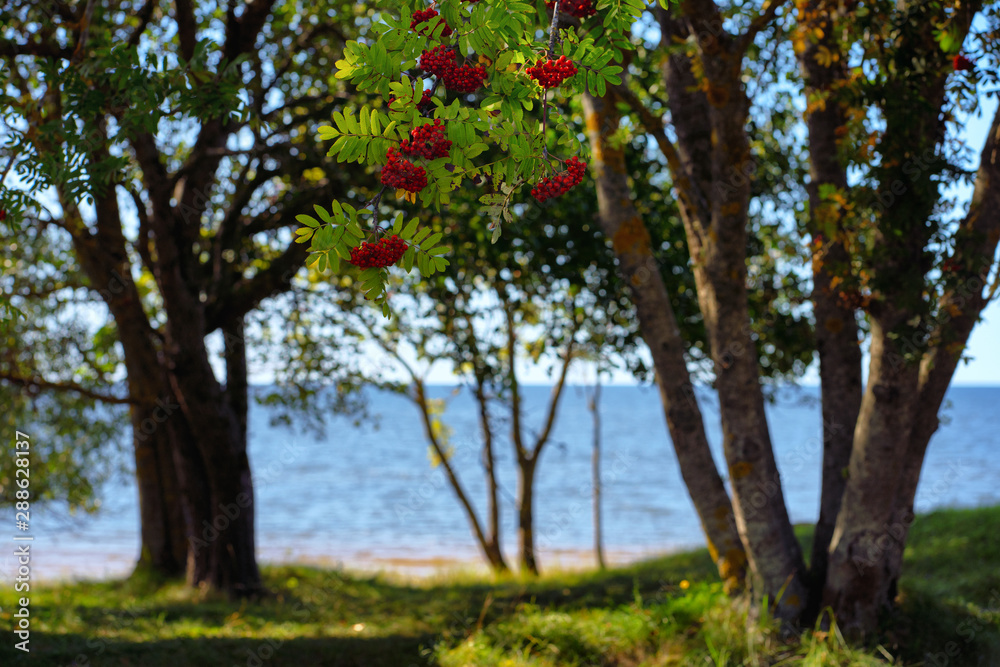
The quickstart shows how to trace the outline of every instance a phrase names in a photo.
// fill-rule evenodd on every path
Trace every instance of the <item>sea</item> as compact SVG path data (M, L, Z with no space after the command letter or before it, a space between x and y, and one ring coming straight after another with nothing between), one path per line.
M351 417L333 417L322 434L272 423L276 413L269 407L252 404L249 417L249 451L257 498L257 549L264 563L301 562L366 571L398 571L418 577L450 569L482 569L482 560L466 516L428 446L417 408L403 395L373 392L368 407L375 420L355 424ZM623 563L704 544L699 522L677 467L656 387L604 386L599 400L602 540L609 562ZM570 386L564 394L550 439L539 459L536 483L536 535L541 569L589 567L594 564L592 457L595 436L590 387ZM101 508L96 514L72 513L57 504L32 506L32 577L42 579L97 579L127 575L139 555L138 495L133 478L124 474L99 489ZM1000 504L1000 387L955 387L950 390L941 414L942 425L930 444L916 500L916 511ZM818 388L788 387L775 391L767 412L787 506L793 523L816 521L820 495L821 424ZM447 401L442 420L448 426L450 459L481 520L485 520L486 490L479 426L474 402L467 392L449 386L434 386L430 394ZM517 484L509 420L498 411L499 437L495 444L501 492L502 544L512 563L516 563L517 536L515 498ZM523 386L526 443L533 443L545 414L551 387ZM700 391L700 400L716 462L724 471L718 410L710 391ZM17 567L9 556L0 559L0 579L13 579Z

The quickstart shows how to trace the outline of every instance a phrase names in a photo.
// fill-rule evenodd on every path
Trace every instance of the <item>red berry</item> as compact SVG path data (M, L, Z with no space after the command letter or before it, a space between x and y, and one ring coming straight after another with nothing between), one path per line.
M565 56L561 56L556 60L550 60L546 58L540 59L535 66L527 68L526 71L530 77L536 80L543 88L557 87L565 80L571 77L577 73L577 69L571 61Z
M456 68L455 52L452 47L445 45L440 45L429 50L425 50L421 55L419 63L420 68L428 72L437 76L442 76Z
M438 16L438 12L432 8L424 10L419 10L413 13L413 17L410 25L410 29L413 30L420 24L428 21ZM445 23L441 35L442 37L451 35L453 31L451 27ZM421 34L424 34L424 29L416 31Z
M394 265L400 260L408 248L407 244L395 235L387 237L381 237L377 243L362 242L360 246L352 249L350 255L350 263L362 269L371 268L381 268Z
M973 70L975 66L973 62L963 55L960 54L953 57L953 69L956 71L966 71Z
M6 218L7 213L4 209L0 209L0 222L4 221Z
M408 155L418 155L428 159L434 159L448 156L452 141L445 139L445 129L440 118L433 122L414 128L410 133L410 139L402 141L400 145L401 152Z
M388 150L388 161L381 173L381 182L385 185L415 193L427 186L427 177L424 169L402 158L394 147Z
M586 18L596 14L596 9L592 0L560 0L559 6L560 10L577 18ZM549 9L553 8L555 4L554 0L547 0L546 5Z
M462 93L472 93L479 89L483 84L488 74L482 65L462 65L456 66L442 74L442 81L447 89Z
M582 181L587 165L576 157L572 157L566 163L567 169L550 177L543 177L530 192L540 202L563 194Z

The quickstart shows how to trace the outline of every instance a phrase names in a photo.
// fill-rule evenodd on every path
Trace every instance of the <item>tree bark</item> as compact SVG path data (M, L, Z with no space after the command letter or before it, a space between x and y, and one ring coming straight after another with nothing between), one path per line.
M508 569L501 550L500 541L500 529L499 486L497 480L495 468L495 455L493 445L493 429L489 413L489 406L484 387L484 382L481 375L477 375L476 382L475 396L479 407L479 418L484 441L483 452L483 463L487 482L488 524L484 547L491 565L498 571L504 571ZM472 325L470 321L470 330Z
M757 593L775 605L775 616L785 621L798 620L808 600L804 561L788 517L765 414L755 343L750 324L746 282L747 217L753 166L745 127L749 105L741 78L746 38L737 39L725 31L715 3L682 2L680 9L660 10L662 39L667 46L696 34L691 26L696 23L718 26L718 30L697 36L699 75L695 76L691 56L675 52L665 62L664 75L670 111L678 139L678 159L671 164L675 188L684 193L679 200L701 308L711 348L723 427L724 449L729 469L737 527L759 587Z
M917 394L918 367L915 363L904 360L887 336L888 326L873 317L869 377L855 433L848 480L832 541L823 605L832 607L841 628L852 634L863 633L877 627L878 615L891 607L890 588L898 575L887 556L894 543L905 537L889 524L900 476L899 469L909 437Z
M176 417L178 408L165 384L158 358L156 336L143 309L140 295L132 278L132 268L126 250L114 188L109 196L100 196L95 199L98 217L93 234L81 225L71 225L74 248L93 289L104 299L116 324L122 346L128 389L131 400L130 414L140 513L140 555L135 569L166 577L173 577L183 573L187 548L183 515L178 501L179 483L173 464L173 442L162 425ZM64 200L63 205L70 217L79 219L76 206Z
M208 483L210 521L203 527L208 539L198 541L195 556L208 562L195 568L204 574L203 582L234 597L255 596L263 591L256 561L254 530L254 496L246 449L246 435L211 366L205 341L206 334L204 305L200 298L191 249L187 247L186 224L158 210L151 218L158 256L154 269L167 317L165 330L166 368L171 387L185 417ZM245 373L245 368L227 368L227 374Z
M907 58L925 58L930 65L924 71L889 80L883 89L885 129L879 141L880 163L874 170L878 180L876 219L869 270L872 295L868 306L872 335L869 377L855 431L848 480L832 540L824 603L832 607L840 625L848 634L861 635L874 631L879 614L893 607L910 517L903 516L913 505L906 497L918 478L925 442L935 426L938 403L933 394L946 388L924 386L923 359L935 360L934 322L954 316L945 308L936 313L926 295L929 290L927 275L935 261L929 246L939 225L933 216L939 203L939 175L944 167L939 151L945 140L943 107L949 66L936 40L932 24L942 15L936 5L919 5L897 40L898 53ZM950 19L963 39L980 4L976 1L958 8ZM955 236L957 253L970 239L961 225ZM995 135L988 139L984 162L995 161ZM982 257L973 251L959 274L981 269L970 260ZM977 182L980 199L991 180L986 173L985 182ZM954 279L944 268L946 289ZM974 205L969 212L974 219L982 212ZM921 419L923 429L915 436L916 420ZM972 243L989 242L988 233ZM932 411L933 416L918 414L918 410ZM921 406L922 395L929 403ZM985 263L992 263L992 251Z
M808 228L813 240L812 272L813 286L812 297L821 384L823 446L821 503L813 540L810 568L810 602L806 620L807 625L818 613L828 564L828 551L847 478L846 473L853 443L853 435L862 399L862 361L855 307L849 300L839 297L835 286L851 277L850 257L845 246L844 211L837 198L826 198L821 194L824 187L834 187L840 196L848 192L846 169L840 160L838 133L846 124L843 102L835 97L847 74L846 63L835 37L834 23L838 9L827 0L811 0L807 4L797 6L803 49L798 56L805 78L807 98L823 100L807 116L810 168L808 189L810 212ZM823 50L832 55L827 62L817 57Z
M600 400L601 386L599 370L589 403L593 421L592 466L593 506L594 541L595 556L598 567L602 570L606 568L602 536L601 487L601 431Z
M919 390L913 424L901 473L902 478L895 500L890 525L901 536L898 547L892 551L888 568L895 576L889 587L890 595L894 595L897 587L904 545L914 518L914 501L927 448L939 425L939 411L968 339L992 295L984 292L1000 237L1000 112L999 108L994 117L981 156L969 210L956 234L955 248L949 259L948 284L939 302L940 322L930 337L934 344L923 356L920 367Z
M583 101L592 155L592 167L597 185L600 219L603 231L612 242L621 275L628 285L637 311L641 333L652 355L666 421L683 479L701 521L711 555L728 591L741 590L744 585L747 559L737 531L730 499L709 448L703 420L684 356L684 343L658 266L653 258L650 237L633 204L626 173L624 153L610 142L611 135L618 128L620 119L611 94L602 98L584 94Z
M523 457L518 455L518 534L521 569L533 575L539 575L539 570L536 557L533 524L533 495L534 481L537 459L533 457Z

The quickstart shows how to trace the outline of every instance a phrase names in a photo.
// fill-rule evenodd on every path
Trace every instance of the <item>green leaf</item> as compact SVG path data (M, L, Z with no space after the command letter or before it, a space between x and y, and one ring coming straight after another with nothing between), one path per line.
M399 235L402 240L410 240L413 236L415 230L418 224L418 219L414 218L408 223Z
M327 224L336 224L336 222L332 216L324 209L317 204L314 205L314 209L319 217Z

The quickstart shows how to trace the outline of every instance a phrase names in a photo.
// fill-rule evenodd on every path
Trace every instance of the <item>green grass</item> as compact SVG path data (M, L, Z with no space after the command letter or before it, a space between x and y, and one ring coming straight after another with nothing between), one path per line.
M263 571L274 599L240 605L173 583L164 584L137 577L122 581L55 585L31 590L31 655L13 649L14 636L4 631L0 652L0 665L131 665L144 667L319 666L410 667L613 665L858 665L893 664L931 667L1000 666L1000 507L936 512L919 518L912 529L898 613L886 622L884 634L865 648L849 648L836 633L803 632L799 637L784 638L766 618L749 618L746 602L725 597L705 550L669 556L603 572L551 573L536 581L457 574L414 583L395 576L367 576L300 566L268 567ZM10 628L16 595L10 588L0 591L0 619ZM798 535L808 545L810 530L803 526Z

